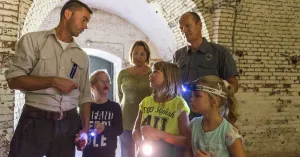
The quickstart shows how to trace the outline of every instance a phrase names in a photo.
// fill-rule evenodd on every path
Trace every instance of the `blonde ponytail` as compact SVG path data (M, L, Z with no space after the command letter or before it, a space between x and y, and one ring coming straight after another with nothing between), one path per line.
M225 112L224 118L228 119L226 120L229 121L233 126L237 120L238 116L237 111L237 100L234 95L235 91L234 93L234 88L229 84L227 88L228 92L227 93L227 101L226 105L228 109L228 112Z

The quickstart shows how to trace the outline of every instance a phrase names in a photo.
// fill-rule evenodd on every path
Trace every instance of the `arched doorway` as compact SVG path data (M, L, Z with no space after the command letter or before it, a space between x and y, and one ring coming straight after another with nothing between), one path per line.
M111 83L110 99L113 100L117 101L118 99L117 95L116 97L117 89L117 76L121 69L122 60L118 57L112 54L101 50L89 48L83 48L84 51L89 55L90 61L90 73L91 73L96 70L101 69L106 69L110 75L112 84Z

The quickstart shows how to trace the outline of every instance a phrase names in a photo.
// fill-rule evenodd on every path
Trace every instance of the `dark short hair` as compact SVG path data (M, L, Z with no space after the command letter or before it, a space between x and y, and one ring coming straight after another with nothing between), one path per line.
M132 46L130 50L130 63L133 63L133 51L136 46L142 46L145 50L147 56L146 60L146 64L149 65L150 59L150 49L147 43L141 40L137 41L132 45Z
M196 23L200 21L201 21L200 16L195 12L188 12L184 14L188 14L192 15L193 18Z
M93 14L92 10L85 4L82 2L78 0L69 0L69 1L65 3L61 10L61 14L60 12L61 18L64 16L65 9L66 11L67 9L72 11L73 12L74 12L79 9L83 8L87 9L90 14Z

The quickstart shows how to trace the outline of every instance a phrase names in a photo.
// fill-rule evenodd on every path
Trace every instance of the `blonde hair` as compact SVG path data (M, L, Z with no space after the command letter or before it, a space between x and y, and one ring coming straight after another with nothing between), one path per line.
M161 94L167 101L169 95L171 95L175 96L180 95L181 91L180 77L179 68L176 64L171 63L163 61L160 61L153 64L153 70L158 70L162 72L164 77L163 86L163 88L159 90L158 89L154 89L153 91L153 95Z
M223 92L225 92L227 96L227 98L224 98L219 96L215 94L209 93L207 92L210 97L211 98L215 100L217 96L220 100L219 108L220 106L220 108L224 107L226 111L228 106L229 111L227 112L224 112L223 117L229 121L233 126L237 120L238 116L236 109L237 107L237 100L234 95L234 88L229 84L226 88L226 86L222 79L216 76L203 76L205 77L201 77L197 82L197 84L201 84L200 83L204 85L218 90L221 88Z
M140 46L144 47L144 49L146 53L147 57L146 58L146 64L149 65L150 61L150 56L151 52L150 54L150 49L147 43L141 40L135 42L134 43L131 48L130 51L130 62L132 65L133 61L133 51L136 46Z
M100 69L95 71L90 75L89 79L90 85L94 85L95 84L97 80L95 80L95 77L99 74L104 73L108 75L109 79L110 80L111 80L109 75L106 69Z

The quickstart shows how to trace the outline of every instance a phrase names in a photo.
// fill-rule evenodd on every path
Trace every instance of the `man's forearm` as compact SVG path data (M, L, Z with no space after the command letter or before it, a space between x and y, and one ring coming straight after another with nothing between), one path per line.
M234 89L235 94L238 90L238 82L232 82L230 83L229 81L229 83Z
M55 80L56 77L43 77L31 76L23 75L25 76L20 76L10 79L8 79L8 84L11 89L16 89L26 91L32 91L37 90L44 89L52 87L54 87L55 83L54 84Z
M235 94L238 90L238 81L236 77L237 76L233 76L228 78L227 77L227 82L234 88Z
M80 114L82 126L82 130L86 131L87 133L89 129L89 121L90 117L91 105L90 103L85 103L81 105L80 108Z

